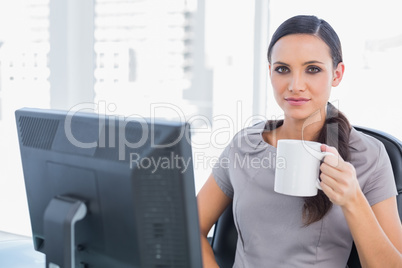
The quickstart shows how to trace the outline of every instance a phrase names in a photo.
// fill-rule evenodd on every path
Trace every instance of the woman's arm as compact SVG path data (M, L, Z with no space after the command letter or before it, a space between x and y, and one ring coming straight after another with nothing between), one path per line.
M199 214L199 218L201 237L201 242L203 262L203 266L207 268L218 267L211 247L207 239L207 236L211 228L215 223L228 205L231 203L232 199L225 195L216 182L212 174L211 174L199 192L197 196L198 210Z
M396 201L395 197L390 198L378 203L371 207L361 190L357 180L354 167L349 163L342 160L335 148L327 146L322 150L332 152L336 156L327 156L321 166L321 185L323 190L330 200L341 207L353 237L363 267L402 267L402 229L396 206Z
M385 200L377 204L370 208L368 202L362 193L357 202L354 206L343 207L343 211L353 236L356 247L358 251L360 260L363 267L402 267L402 237L401 224L396 209L396 202L395 197Z

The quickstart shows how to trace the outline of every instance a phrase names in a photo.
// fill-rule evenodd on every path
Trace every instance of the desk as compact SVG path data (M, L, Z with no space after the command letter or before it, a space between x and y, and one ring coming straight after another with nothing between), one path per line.
M41 253L34 250L32 238L24 236L17 235L0 231L0 268L45 268L45 255Z

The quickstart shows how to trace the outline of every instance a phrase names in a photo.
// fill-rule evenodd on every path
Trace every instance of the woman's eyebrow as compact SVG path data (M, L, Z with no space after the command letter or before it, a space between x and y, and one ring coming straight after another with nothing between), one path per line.
M325 63L316 60L312 60L312 61L305 62L303 65L303 66L305 65L314 64L318 64L316 63L320 64L324 64Z
M303 62L303 66L311 64L323 64L325 63L315 60L311 60L313 61L308 61L304 63ZM277 62L273 63L273 65L279 65L290 66L289 64L279 61L275 61Z
M272 64L277 65L281 65L290 66L290 65L280 61L278 61Z

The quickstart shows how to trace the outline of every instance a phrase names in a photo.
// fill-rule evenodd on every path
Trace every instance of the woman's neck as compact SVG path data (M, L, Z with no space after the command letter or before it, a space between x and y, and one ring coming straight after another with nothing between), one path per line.
M265 141L272 145L276 147L278 140L283 139L292 139L312 141L316 140L325 122L325 114L318 113L308 118L303 120L299 120L285 117L282 125L276 129L272 131L264 133L263 137Z
M324 124L324 121L307 122L309 120L304 121L286 120L285 118L283 125L278 129L276 134L278 139L292 139L312 141L316 140L316 139Z

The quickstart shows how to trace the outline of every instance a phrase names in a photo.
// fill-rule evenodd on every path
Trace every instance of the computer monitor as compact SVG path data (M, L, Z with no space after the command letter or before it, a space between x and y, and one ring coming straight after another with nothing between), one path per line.
M90 113L23 108L16 111L16 118L23 170L35 249L46 254L46 267L52 268L57 267L103 267L108 268L131 267L179 268L202 267L198 217L195 193L189 123L176 122Z

